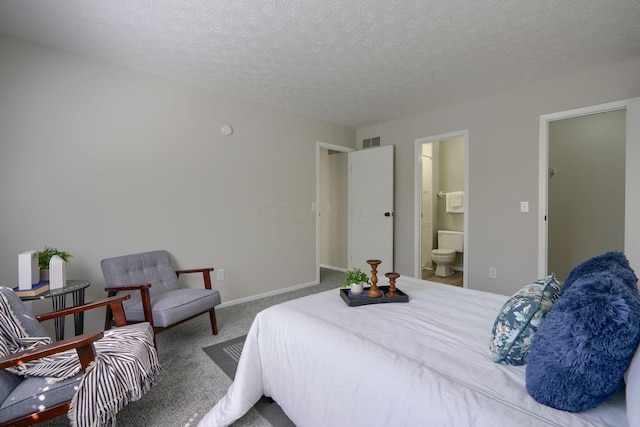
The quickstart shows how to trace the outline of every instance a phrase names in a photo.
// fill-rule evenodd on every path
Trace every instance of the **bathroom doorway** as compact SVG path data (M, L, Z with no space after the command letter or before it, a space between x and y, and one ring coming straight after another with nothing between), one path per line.
M418 139L415 140L415 244L415 277L465 287L467 286L466 270L468 254L464 249L467 245L468 215L468 130ZM445 278L435 275L435 265L431 257L432 251L438 248L438 230L456 231L464 233L464 243L462 252L457 252L450 267L454 274ZM462 198L461 206L453 208L446 202L454 195Z

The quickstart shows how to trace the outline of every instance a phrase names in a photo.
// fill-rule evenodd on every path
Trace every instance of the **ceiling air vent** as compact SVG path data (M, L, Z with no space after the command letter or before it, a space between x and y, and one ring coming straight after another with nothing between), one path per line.
M373 147L380 146L380 137L372 137L374 138L363 139L363 148L369 148Z

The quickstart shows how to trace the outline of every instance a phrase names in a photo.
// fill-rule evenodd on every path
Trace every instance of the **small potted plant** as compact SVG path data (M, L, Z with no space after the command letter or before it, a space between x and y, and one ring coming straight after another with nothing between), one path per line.
M352 269L345 272L345 279L343 283L343 287L350 287L351 293L355 295L359 295L363 293L365 283L369 284L369 278L361 269L356 267Z
M40 281L49 280L49 266L51 258L56 255L60 257L63 261L68 262L73 255L68 252L59 250L59 249L47 246L46 245L44 250L38 252L38 259L40 271Z

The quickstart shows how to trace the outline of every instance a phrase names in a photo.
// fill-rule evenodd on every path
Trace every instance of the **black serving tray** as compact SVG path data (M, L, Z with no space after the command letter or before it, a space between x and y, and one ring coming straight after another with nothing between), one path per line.
M383 292L383 296L375 298L373 297L368 297L366 293L369 288L365 289L362 295L352 295L349 288L340 288L340 295L347 305L352 306L352 307L366 305L384 303L392 303L409 302L409 296L398 288L396 290L398 296L394 297L387 297L386 295L389 290L389 286L379 286L378 288Z

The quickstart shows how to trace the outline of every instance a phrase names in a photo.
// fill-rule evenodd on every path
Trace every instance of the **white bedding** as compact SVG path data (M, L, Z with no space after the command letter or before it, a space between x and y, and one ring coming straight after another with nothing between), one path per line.
M249 410L262 395L271 396L298 427L315 426L561 426L628 426L625 410L624 392L619 392L608 402L592 410L581 413L563 412L537 403L525 391L525 366L506 366L492 362L488 346L493 323L499 310L508 297L403 277L397 280L397 287L410 295L410 302L350 307L342 300L337 289L276 305L258 314L249 331L234 380L227 393L200 422L201 427L229 425ZM378 285L387 284L383 277Z

